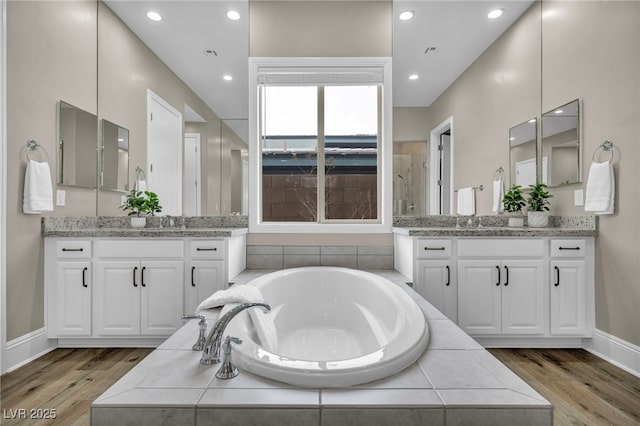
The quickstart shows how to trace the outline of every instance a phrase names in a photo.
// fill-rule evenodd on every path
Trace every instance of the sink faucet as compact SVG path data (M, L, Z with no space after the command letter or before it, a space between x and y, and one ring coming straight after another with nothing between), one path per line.
M206 365L213 364L221 362L220 353L223 334L227 325L237 314L246 309L254 307L261 307L266 313L272 309L268 304L255 302L249 302L247 303L243 303L233 308L219 319L214 325L208 335L204 346L203 353L200 363Z

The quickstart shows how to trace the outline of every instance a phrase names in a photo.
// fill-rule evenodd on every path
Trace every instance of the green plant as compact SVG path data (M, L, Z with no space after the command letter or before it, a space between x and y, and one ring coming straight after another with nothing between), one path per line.
M521 191L522 187L519 185L513 185L505 194L503 200L502 199L505 212L521 212L522 208L527 204L523 196Z
M549 211L549 207L550 203L548 200L549 198L553 197L547 190L547 185L543 183L537 182L534 184L529 185L531 191L528 195L527 204L528 202L529 211Z
M158 196L154 192L148 191L140 191L132 189L127 195L124 203L119 208L125 211L129 211L128 216L135 216L140 217L143 215L148 215L153 216L157 213L161 212L162 208L159 202Z

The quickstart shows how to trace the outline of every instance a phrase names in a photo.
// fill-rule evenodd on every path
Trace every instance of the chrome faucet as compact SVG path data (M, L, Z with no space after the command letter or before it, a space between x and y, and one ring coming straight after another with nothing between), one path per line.
M214 325L209 333L204 346L203 353L200 363L206 365L213 364L221 362L220 354L221 350L221 345L224 331L229 322L239 313L244 310L253 307L262 307L266 313L272 309L268 304L255 302L250 302L248 303L243 303L233 308L219 319Z
M198 319L200 320L198 324L199 326L199 334L198 338L196 342L191 348L195 351L199 351L204 349L205 343L206 337L205 339L207 323L205 317L202 315L189 315L184 317L183 315L182 320Z
M215 375L215 377L219 379L226 380L236 377L239 373L238 369L234 366L231 360L231 343L241 344L242 340L238 338L234 337L228 335L225 340L223 347L224 357L223 362L221 366Z

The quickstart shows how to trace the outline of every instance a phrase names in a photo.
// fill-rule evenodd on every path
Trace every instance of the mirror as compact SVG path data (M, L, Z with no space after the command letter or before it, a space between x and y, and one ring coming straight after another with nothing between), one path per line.
M63 101L58 102L58 175L57 184L64 185L91 188L96 188L97 163L96 144L98 137L97 116L89 113Z
M581 182L580 141L580 101L577 99L571 102L556 108L542 115L542 181L550 187L554 187Z
M537 119L533 118L513 127L509 131L509 153L510 175L510 185L519 185L526 189L531 184L535 184L537 180ZM543 163L543 170L546 171L546 165Z
M102 138L101 151L100 189L105 190L127 192L129 191L129 130L106 120L102 119Z

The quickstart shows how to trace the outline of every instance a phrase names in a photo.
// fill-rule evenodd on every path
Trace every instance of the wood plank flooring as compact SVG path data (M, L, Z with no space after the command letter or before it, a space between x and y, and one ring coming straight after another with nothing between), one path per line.
M23 367L0 378L0 422L4 425L88 425L90 403L153 350L147 349L98 348L94 349L58 349ZM553 404L555 426L574 425L640 425L640 379L582 350L534 349L490 349L492 353ZM30 409L56 409L56 419L9 419L16 409L25 409L28 417Z

